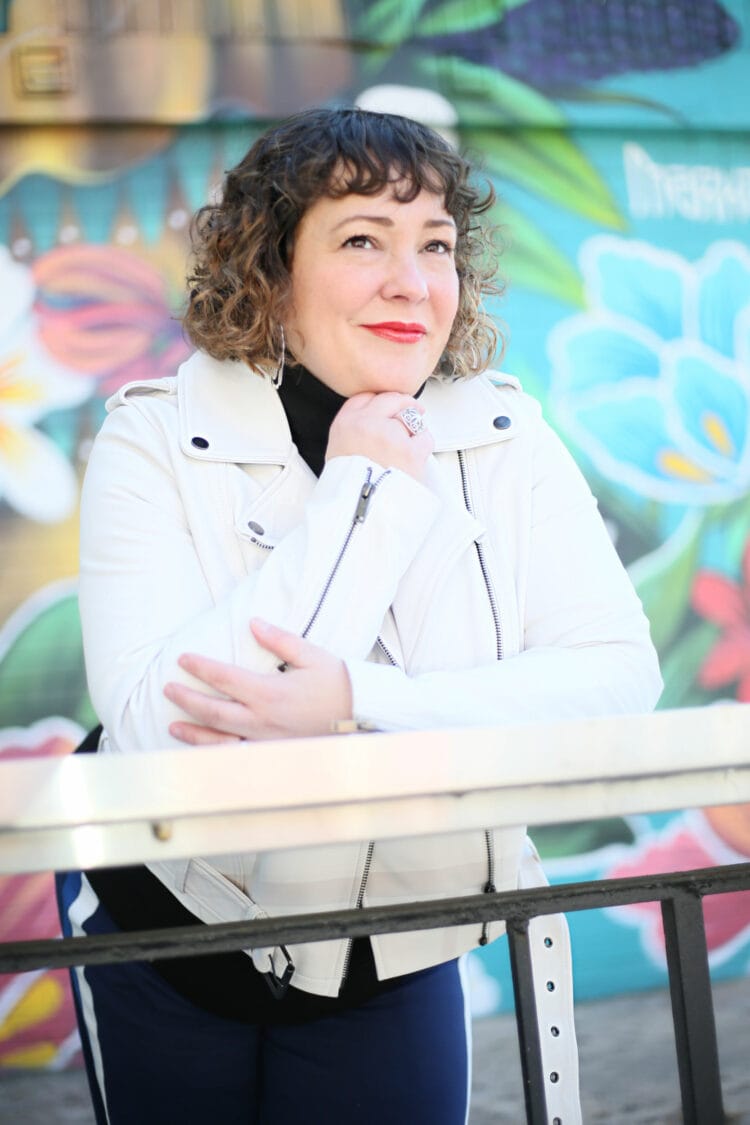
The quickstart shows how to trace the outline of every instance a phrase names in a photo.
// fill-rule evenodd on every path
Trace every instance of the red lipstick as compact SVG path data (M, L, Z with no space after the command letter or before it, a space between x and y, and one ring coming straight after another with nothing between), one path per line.
M381 322L373 324L365 324L361 326L381 338L389 340L393 342L410 344L419 342L425 335L427 331L426 327L419 323L393 322Z

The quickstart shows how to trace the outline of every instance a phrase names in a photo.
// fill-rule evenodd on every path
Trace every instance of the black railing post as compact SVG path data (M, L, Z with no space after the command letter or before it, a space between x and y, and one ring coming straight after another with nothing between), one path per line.
M701 896L695 891L683 890L662 901L662 909L683 1113L684 1125L721 1125L725 1120L721 1087L715 1021Z
M515 1004L515 1008L527 1120L528 1125L547 1125L547 1114L544 1071L535 998L535 984L533 976L529 937L529 919L508 919L507 931Z

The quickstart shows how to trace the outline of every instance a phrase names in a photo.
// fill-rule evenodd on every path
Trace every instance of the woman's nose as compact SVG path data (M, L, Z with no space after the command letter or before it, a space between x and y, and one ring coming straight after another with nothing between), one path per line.
M401 298L413 301L420 301L426 299L429 294L429 289L425 275L416 256L403 254L390 257L388 264L388 271L383 286L383 296L392 299Z

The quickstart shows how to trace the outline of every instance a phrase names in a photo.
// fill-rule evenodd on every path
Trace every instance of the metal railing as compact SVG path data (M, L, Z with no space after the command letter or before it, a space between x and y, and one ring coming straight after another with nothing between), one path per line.
M520 824L557 823L631 813L750 802L750 708L729 704L649 715L482 729L349 736L263 744L244 744L121 757L110 755L0 763L0 873L87 868L239 850L257 850ZM528 939L528 922L536 916L648 901L661 902L684 1119L688 1125L718 1125L724 1117L702 901L705 895L750 889L750 863L689 872L572 884L397 905L137 933L0 944L0 972L206 953L505 919L507 925L528 1123L547 1123L543 1071Z

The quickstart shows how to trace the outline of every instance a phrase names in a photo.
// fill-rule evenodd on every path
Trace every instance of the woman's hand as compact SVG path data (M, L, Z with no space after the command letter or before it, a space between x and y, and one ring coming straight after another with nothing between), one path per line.
M250 624L254 637L261 646L274 654L285 667L285 672L258 673L194 654L185 654L179 658L180 666L209 687L221 693L220 698L172 681L165 686L164 694L193 720L170 723L170 735L184 742L199 745L236 739L259 740L329 734L334 720L351 718L352 704L349 678L344 662L325 650L295 635L255 618Z
M377 394L367 392L355 395L347 400L336 415L330 428L326 461L338 456L359 455L371 458L386 468L397 468L422 481L428 457L434 449L434 441L427 428L413 435L397 416L399 411L409 408L415 409L421 416L425 410L415 398L394 392L384 392Z

